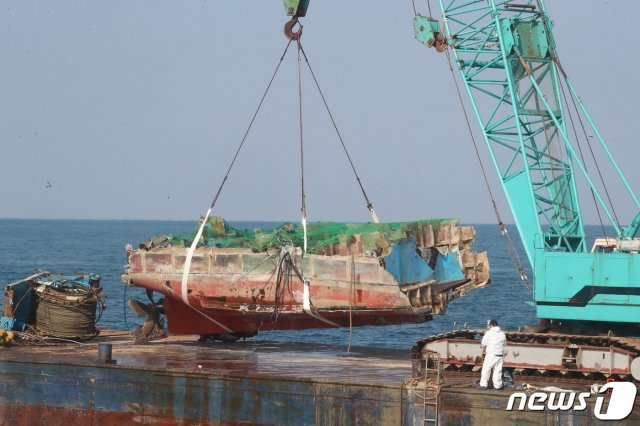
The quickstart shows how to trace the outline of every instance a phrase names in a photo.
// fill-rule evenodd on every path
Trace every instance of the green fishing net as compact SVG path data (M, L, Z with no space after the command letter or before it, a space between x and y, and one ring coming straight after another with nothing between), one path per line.
M356 235L359 240L362 251L375 251L388 248L391 243L419 234L424 235L428 232L436 232L442 225L454 225L458 222L453 219L432 219L408 222L378 223L358 223L312 222L307 225L308 253L326 254L332 246L343 243L352 244ZM205 246L225 248L248 248L255 252L263 252L270 248L291 245L302 248L304 239L302 224L286 223L272 229L238 229L231 226L221 217L209 217L206 223L198 246ZM167 243L174 246L190 246L196 235L197 230L190 235L185 237L175 236L168 236Z

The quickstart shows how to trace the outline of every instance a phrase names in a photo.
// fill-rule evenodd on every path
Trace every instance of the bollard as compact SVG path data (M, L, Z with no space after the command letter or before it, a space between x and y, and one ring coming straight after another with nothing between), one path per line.
M100 343L98 346L98 358L101 363L110 364L115 364L117 361L112 358L112 344Z

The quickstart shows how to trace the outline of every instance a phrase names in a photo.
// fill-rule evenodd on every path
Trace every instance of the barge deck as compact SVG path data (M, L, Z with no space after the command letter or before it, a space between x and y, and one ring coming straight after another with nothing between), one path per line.
M412 378L410 351L356 347L348 355L341 346L263 341L250 341L231 344L197 342L195 336L171 337L144 345L133 345L127 332L103 332L99 338L82 345L67 344L42 347L14 345L0 350L0 423L61 425L80 424L296 424L379 424L400 425L423 424L425 417L433 416L434 405L425 404L423 383ZM440 424L599 424L593 415L593 398L588 399L589 407L582 411L506 411L509 396L520 389L480 390L476 388L477 374L449 377L445 375L437 406ZM583 391L588 390L588 384L558 383L541 377L536 386L547 385ZM101 362L98 356L100 343L111 343L114 363ZM640 420L640 408L637 400L634 409L625 422L636 425Z

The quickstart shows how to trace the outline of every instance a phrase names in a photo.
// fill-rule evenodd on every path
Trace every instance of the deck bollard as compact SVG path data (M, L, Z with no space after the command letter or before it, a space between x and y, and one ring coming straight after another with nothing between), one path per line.
M110 364L115 364L117 361L112 358L112 344L100 343L98 346L98 358L101 363Z

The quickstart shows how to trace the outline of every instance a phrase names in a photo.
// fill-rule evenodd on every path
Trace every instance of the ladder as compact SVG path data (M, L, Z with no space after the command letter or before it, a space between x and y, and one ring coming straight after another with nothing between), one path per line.
M442 366L440 360L440 356L438 352L430 351L424 351L424 358L425 363L424 374L423 412L423 425L431 424L435 426L439 426L439 398L442 381Z

